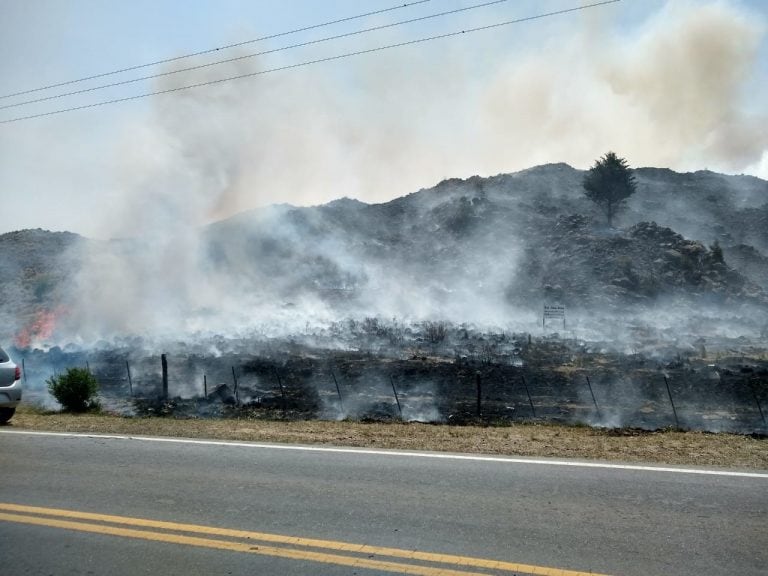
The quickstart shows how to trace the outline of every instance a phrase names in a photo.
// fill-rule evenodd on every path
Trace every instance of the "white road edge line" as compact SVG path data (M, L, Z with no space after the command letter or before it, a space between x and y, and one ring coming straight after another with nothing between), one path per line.
M214 446L219 446L316 452L408 457L520 464L530 464L567 467L608 469L735 477L768 479L768 473L669 467L560 460L519 458L476 455L467 455L433 452L417 452L393 450L377 450L349 447L331 447L228 441L190 439L182 438L121 435L13 430L0 430L0 434L8 434L65 437L122 440Z

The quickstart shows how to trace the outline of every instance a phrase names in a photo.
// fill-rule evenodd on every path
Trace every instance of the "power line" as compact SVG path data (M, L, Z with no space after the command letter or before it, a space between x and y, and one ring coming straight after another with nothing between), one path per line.
M103 106L171 93L194 88L218 84L230 81L263 75L275 72L289 70L361 55L369 54L395 48L419 44L466 34L493 29L509 25L575 12L619 2L622 0L605 0L600 2L496 23L422 38L358 51L277 67L245 74L178 87L109 100L78 106L4 120L0 120L0 124L5 124Z
M405 20L327 37L286 46L269 50L239 56L189 67L106 84L73 91L0 106L0 110L22 106L100 90L176 74L191 71L242 60L322 43L404 25L436 18L507 2L508 0L492 0L480 4Z
M426 3L432 0L415 0L412 2L401 4L387 8L304 27L257 38L174 57L168 58L84 77L8 94L0 95L0 99L9 98L81 82L149 67L224 50L263 41L342 23Z

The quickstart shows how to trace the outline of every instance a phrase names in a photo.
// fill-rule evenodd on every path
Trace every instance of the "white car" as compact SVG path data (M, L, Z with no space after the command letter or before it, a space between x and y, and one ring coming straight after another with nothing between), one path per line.
M21 370L10 358L4 350L0 347L0 424L7 422L14 414L17 406L21 399L22 393Z

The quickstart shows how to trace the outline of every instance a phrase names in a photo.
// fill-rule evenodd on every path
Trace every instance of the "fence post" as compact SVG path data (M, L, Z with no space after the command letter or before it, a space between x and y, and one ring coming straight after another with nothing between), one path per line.
M533 418L536 418L535 408L533 403L532 400L528 386L525 378L524 375L521 375L522 381L524 385L531 409L532 410Z
M481 376L479 372L476 372L476 382L477 396L476 405L477 417L480 418L482 417L482 409L481 404L482 400L481 389Z
M399 412L399 414L402 421L402 411L394 381L392 376L390 374L390 380L397 405Z
M601 413L595 398L589 377L585 374L586 379L592 399L597 412L599 418L602 418Z
M161 354L162 376L162 396L164 400L168 400L168 371L167 358L166 354Z
M283 385L278 371L276 367L274 369L277 379L281 393L282 406L283 416L285 419L286 409L286 399Z
M341 394L339 385L334 373L332 369L331 370L331 374L334 381L339 399L340 407L340 411L342 412L344 411L342 395Z
M511 384L507 389L508 380L502 374L502 378L506 391L511 399L511 393L514 387L514 380ZM512 404L511 409L512 407L512 412L509 420L514 420L516 408L515 405L514 400L509 400Z
M127 375L129 386L129 392L131 397L133 397L133 393L132 380L129 363L126 359L126 365Z
M677 428L680 428L677 414L674 402L672 396L670 387L666 375L663 375L666 387L672 408Z
M22 375L23 373L25 388L27 385L27 377L25 364L25 360L26 359L22 358Z
M238 386L238 382L235 371L235 367L233 365L232 367L232 371L234 386L234 394L237 407L239 405Z
M763 411L757 394L755 390L755 388L750 382L750 388L754 399L759 411L762 420L764 425L766 424L766 420Z

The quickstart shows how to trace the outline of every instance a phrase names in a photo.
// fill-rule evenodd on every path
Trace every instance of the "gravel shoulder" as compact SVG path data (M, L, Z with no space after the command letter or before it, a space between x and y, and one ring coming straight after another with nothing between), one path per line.
M4 429L13 430L31 430L104 434L119 434L324 445L517 456L566 458L768 470L768 439L741 435L694 432L665 431L611 430L543 424L517 424L509 426L454 426L412 423L372 423L352 421L291 421L236 419L183 419L156 417L139 418L100 414L78 414L44 413L28 407L22 407Z

